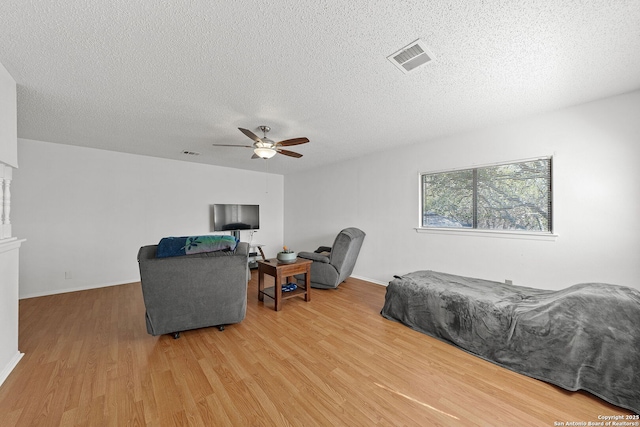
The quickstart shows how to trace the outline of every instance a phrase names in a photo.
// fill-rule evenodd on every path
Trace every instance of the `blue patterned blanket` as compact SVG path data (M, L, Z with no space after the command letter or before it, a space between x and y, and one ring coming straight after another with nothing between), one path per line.
M225 250L232 251L236 249L238 241L234 236L226 235L209 235L205 236L166 237L158 243L156 258L179 256L200 253Z

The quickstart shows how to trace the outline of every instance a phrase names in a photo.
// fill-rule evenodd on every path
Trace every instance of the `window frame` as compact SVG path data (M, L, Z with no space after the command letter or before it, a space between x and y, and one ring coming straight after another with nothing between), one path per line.
M556 209L554 196L554 170L555 166L554 155L548 155L529 158L476 165L421 172L418 173L418 227L415 228L416 232L424 233L494 237L541 240L553 240L557 237L555 217ZM517 230L491 229L444 227L427 227L423 226L424 205L424 197L423 176L427 175L479 169L528 162L539 160L548 160L550 164L550 168L549 175L551 180L550 185L549 204L550 202L550 231ZM474 217L477 208L474 204Z

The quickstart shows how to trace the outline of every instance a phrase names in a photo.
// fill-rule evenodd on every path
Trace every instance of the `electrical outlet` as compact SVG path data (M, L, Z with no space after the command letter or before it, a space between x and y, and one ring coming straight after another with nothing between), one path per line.
M65 279L72 279L72 272L70 271L65 271Z
M513 281L509 279L506 279L505 282L505 284L509 285L513 285Z

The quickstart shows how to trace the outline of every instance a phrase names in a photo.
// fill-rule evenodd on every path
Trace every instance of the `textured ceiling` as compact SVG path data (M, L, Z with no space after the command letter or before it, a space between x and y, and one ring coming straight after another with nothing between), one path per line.
M250 160L251 149L214 147L210 144L252 144L237 128L254 129L263 124L271 126L270 137L276 141L306 135L311 143L290 148L305 155L300 160L279 155L268 161L269 172L285 174L405 144L424 143L434 137L461 132L529 114L556 109L640 88L640 2L636 0L465 1L361 0L270 1L152 0L2 0L0 7L0 61L18 83L18 136L24 138L264 171L264 160ZM385 58L420 37L435 56L435 61L404 75ZM195 158L180 154L184 149L202 153Z

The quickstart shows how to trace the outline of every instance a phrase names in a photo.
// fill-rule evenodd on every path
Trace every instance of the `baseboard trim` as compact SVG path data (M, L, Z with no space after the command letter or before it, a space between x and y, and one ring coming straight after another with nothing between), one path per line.
M37 297L53 295L65 293L81 291L106 287L115 286L131 283L139 282L141 280L137 277L136 279L100 284L89 285L72 288L60 289L50 291L38 292L19 296L19 299L27 299Z
M386 287L388 284L387 282L383 282L372 279L365 277L354 275L350 276L352 277L361 280L369 282Z
M2 385L4 381L8 378L9 375L17 365L18 363L24 355L24 353L18 352L14 355L14 356L9 362L3 369L0 373L0 386Z
M59 289L50 291L39 292L22 295L19 296L19 299L26 299L59 294L73 292L102 288L104 287L117 286L125 284L139 282L139 278L131 280L126 280L117 282L100 284L90 285L72 288ZM388 283L357 275L352 275L351 277L386 287Z

